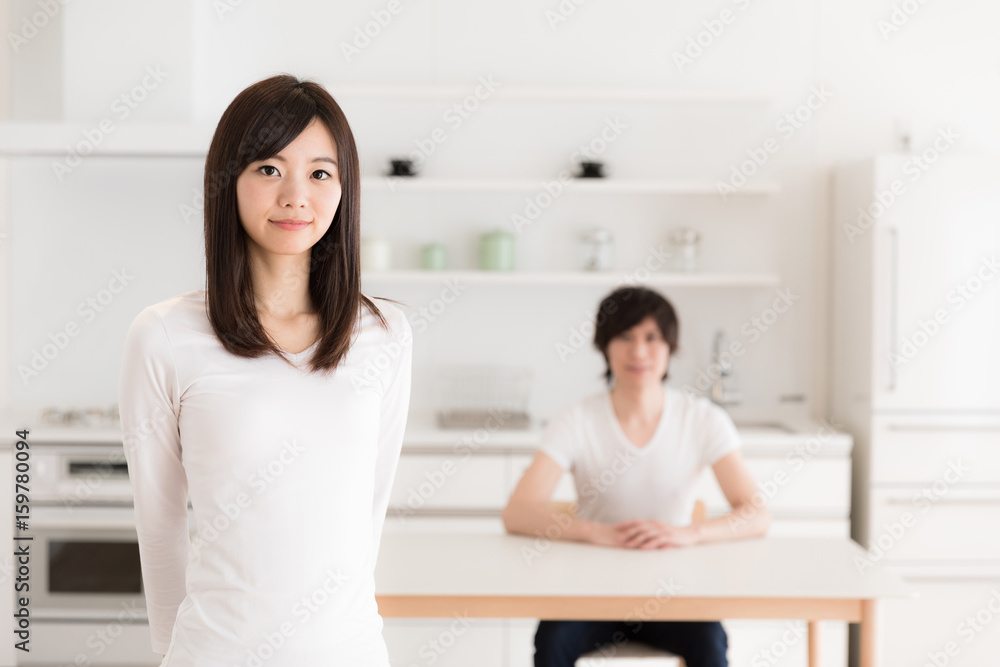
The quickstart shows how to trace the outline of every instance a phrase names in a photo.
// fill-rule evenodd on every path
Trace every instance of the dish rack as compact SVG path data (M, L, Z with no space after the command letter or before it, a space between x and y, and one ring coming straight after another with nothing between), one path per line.
M439 428L458 429L473 429L485 427L507 429L527 429L532 421L527 413L532 377L530 368L495 365L449 365L439 367L435 375L439 408L435 411Z

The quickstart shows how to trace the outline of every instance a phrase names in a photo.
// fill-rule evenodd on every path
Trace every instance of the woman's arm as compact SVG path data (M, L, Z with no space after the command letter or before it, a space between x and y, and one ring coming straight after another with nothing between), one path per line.
M176 369L170 344L164 325L155 311L148 307L136 317L126 335L119 379L119 408L125 457L133 493L135 519L153 653L167 652L178 608L186 593L185 580L190 538L187 498L188 487L186 474L182 464L182 451L178 426L179 392Z
M717 480L731 507L731 512L723 516L694 525L698 543L765 536L770 526L771 516L764 500L763 494L758 493L758 487L744 461L740 450L736 450L724 456L714 463L712 467ZM753 504L756 495L757 505Z
M400 457L405 428L408 417L411 392L413 339L411 326L401 311L393 308L392 313L397 317L391 324L395 327L394 336L385 351L394 359L389 371L391 375L386 379L381 401L377 456L372 504L372 515L373 537L370 554L373 566L377 559L389 501ZM391 312L387 309L382 312Z

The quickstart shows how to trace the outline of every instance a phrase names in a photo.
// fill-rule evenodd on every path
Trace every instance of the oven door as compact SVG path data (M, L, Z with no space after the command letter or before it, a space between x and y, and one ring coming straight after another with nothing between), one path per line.
M92 507L36 506L32 509L33 562L40 564L32 574L32 607L37 618L69 620L116 618L126 611L132 620L146 620L140 560L132 506Z

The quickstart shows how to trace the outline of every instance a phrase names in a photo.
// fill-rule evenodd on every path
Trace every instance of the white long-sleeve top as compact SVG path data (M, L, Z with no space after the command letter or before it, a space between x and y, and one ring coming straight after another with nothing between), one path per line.
M374 569L407 417L411 383L412 331L401 310L379 299L375 302L390 326L387 332L367 308L363 308L349 353L331 376L309 372L307 363L318 342L301 353L288 355L295 368L273 354L256 359L239 358L223 349L208 321L205 290L188 292L147 307L137 315L126 335L119 385L119 406L128 471L134 495L135 516L153 653L166 655L161 665L171 667L351 665L357 667L389 667L375 596ZM190 535L188 505L190 498L197 533Z

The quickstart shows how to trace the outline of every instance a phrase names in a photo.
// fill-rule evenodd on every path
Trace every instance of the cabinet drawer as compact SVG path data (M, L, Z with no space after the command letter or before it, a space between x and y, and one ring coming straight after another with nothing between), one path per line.
M871 449L872 483L918 483L939 480L951 468L953 462L960 462L965 469L961 477L961 483L1000 483L1000 420L982 420L964 425L954 422L932 422L910 419L878 419L873 425Z
M813 458L795 466L782 458L745 458L746 464L764 496L772 513L788 516L799 516L848 517L850 513L851 464L848 458ZM720 515L731 510L711 468L705 468L696 488L697 497L704 501L711 515Z
M425 508L502 509L507 501L505 482L506 463L504 455L480 454L469 455L405 453L401 455L390 499L390 507L418 511Z
M383 633L391 665L435 665L439 667L506 667L505 653L506 631L503 620L465 617L456 617L449 619L414 619L384 618Z
M44 667L56 664L84 664L119 665L125 667L135 667L160 665L162 658L152 653L150 647L150 630L147 621L137 619L131 622L127 614L120 620L114 612L108 620L88 622L32 620L30 652L18 651L17 664Z
M923 580L906 578L905 583L919 591L919 597L908 599L890 599L883 601L882 632L885 656L893 658L885 664L901 665L946 665L950 667L983 667L997 664L997 658L1000 654L1000 579L986 580Z
M971 491L967 489L951 488L932 499L921 494L932 487L909 487L891 490L877 489L872 491L872 499L868 545L873 555L883 553L879 558L889 561L1000 561L1000 531L995 530L1000 523L1000 490Z

